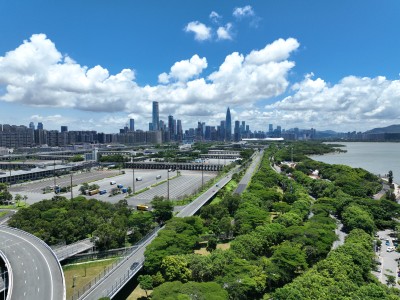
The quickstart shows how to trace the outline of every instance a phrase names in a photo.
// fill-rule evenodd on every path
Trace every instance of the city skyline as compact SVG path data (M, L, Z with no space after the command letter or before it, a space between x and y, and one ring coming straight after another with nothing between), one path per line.
M59 129L61 125L68 124L70 130L94 130L114 133L130 119L135 119L135 127L145 129L152 118L152 101L159 102L159 120L168 120L169 115L178 116L183 128L195 127L199 119L216 125L226 117L224 111L229 106L233 123L237 120L252 120L252 129L265 131L269 123L280 124L284 128L305 128L332 129L338 131L359 131L400 123L400 84L399 77L400 63L397 59L400 43L394 36L398 35L400 21L397 17L400 5L397 1L388 1L381 5L373 1L359 1L327 3L303 3L262 1L215 3L211 1L201 1L165 3L153 0L144 3L122 2L118 5L88 1L84 3L74 1L67 3L39 5L37 0L20 6L17 2L1 2L0 7L0 27L11 29L0 33L0 123L28 124L42 122L51 129ZM362 6L362 15L354 14Z

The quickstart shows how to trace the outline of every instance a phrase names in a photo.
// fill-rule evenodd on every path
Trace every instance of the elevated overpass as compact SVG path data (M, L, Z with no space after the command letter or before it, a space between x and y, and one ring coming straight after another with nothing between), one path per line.
M59 262L60 262L72 256L90 249L94 247L94 245L90 238L88 238L65 246L59 247L53 250Z
M55 254L48 245L33 235L17 229L4 226L0 226L0 250L7 265L9 282L8 287L7 299L20 299L41 300L46 299L53 300L66 299L65 282L63 272Z
M200 163L185 163L165 162L134 162L133 166L136 169L173 169L182 170L215 171L221 171L225 165L216 164ZM125 167L131 169L132 167L132 162L125 163Z

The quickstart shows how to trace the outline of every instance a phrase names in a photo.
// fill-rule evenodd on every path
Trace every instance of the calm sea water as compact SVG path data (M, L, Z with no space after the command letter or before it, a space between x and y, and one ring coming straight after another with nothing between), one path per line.
M397 184L400 184L400 143L358 142L339 142L337 143L347 146L342 148L348 151L345 153L333 153L320 156L318 155L309 157L315 160L331 164L342 164L354 167L360 167L378 175L379 174L382 176L392 169L394 180Z

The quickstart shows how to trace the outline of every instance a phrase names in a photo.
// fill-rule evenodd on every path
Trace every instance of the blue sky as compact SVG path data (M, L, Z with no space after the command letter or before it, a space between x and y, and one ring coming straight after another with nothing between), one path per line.
M353 131L400 123L400 68L399 1L210 1L105 1L101 0L71 1L0 1L0 123L21 124L42 121L47 129L59 129L59 125L69 125L69 129L93 129L106 132L115 132L124 126L130 116L134 118L138 128L146 129L151 119L151 100L159 101L161 118L166 120L169 113L183 121L184 129L194 127L199 120L215 126L224 118L226 107L230 106L234 120L246 120L251 129L266 130L269 123L287 128L296 127Z

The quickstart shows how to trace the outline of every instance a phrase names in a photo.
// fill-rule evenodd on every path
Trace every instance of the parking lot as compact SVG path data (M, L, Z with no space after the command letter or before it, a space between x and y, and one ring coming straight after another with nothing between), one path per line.
M387 276L385 275L392 275L396 277L396 287L400 288L400 286L397 282L399 278L398 275L398 261L400 258L400 253L393 251L388 252L388 247L395 247L393 243L393 238L390 236L391 230L387 230L383 231L379 231L378 236L382 243L381 249L377 252L377 256L376 260L379 262L377 270L372 273L378 278L381 283L386 284ZM386 240L388 240L388 245L386 244Z
M181 176L177 177L176 171L160 170L135 169L133 174L132 169L124 169L125 175L114 170L100 171L95 171L73 175L73 184L76 185L73 189L73 197L80 195L79 189L82 183L87 182L99 185L99 189L108 191L103 195L97 194L88 197L117 204L119 200L125 199L126 194L119 194L110 197L110 191L119 184L125 187L133 188L133 183L136 192L148 188L148 190L135 196L127 198L128 204L134 206L139 204L148 203L156 196L162 196L167 197L168 187L167 181L154 187L150 187L169 178L169 191L170 199L178 199L184 196L194 193L202 184L202 172L198 171L190 171L184 170L180 171ZM52 179L38 181L11 187L10 192L14 195L17 193L28 196L27 204L31 204L46 199L51 199L55 194L54 192L43 194L42 189L47 186L54 186L54 180ZM56 184L61 187L70 186L70 176L68 175L61 178L56 178ZM210 172L203 172L203 178L204 184L209 180L215 177L218 173ZM58 194L70 198L70 192ZM111 181L115 181L115 185L110 184ZM142 178L139 182L136 178Z
M10 191L11 192L23 194L24 192L35 193L43 194L43 189L49 186L52 187L54 186L54 181L55 183L61 187L69 187L71 184L71 180L70 175L64 175L60 177L56 177L55 181L54 180L54 177L32 182L15 185L11 186ZM103 171L93 170L90 172L84 172L74 173L72 179L74 185L79 185L86 182L91 182L114 176L119 174L119 171L115 170L105 170Z

